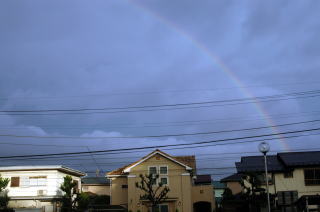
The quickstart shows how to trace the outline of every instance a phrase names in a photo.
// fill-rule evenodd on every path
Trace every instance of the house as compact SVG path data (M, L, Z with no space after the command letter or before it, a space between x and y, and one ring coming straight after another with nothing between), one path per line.
M80 177L85 176L85 173L63 166L56 166L51 165L47 166L18 166L0 167L0 173L3 178L9 178L10 180L8 187L6 188L8 192L8 196L10 197L9 207L16 208L37 208L43 212L55 212L57 209L57 204L52 200L62 197L63 193L60 189L60 186L63 182L65 176L70 175L74 181L78 183L76 188L80 190L81 186L81 181Z
M283 211L295 211L297 207L302 210L308 207L310 211L319 207L311 204L319 204L319 202L313 200L319 200L320 190L320 151L311 151L309 152L293 152L279 153L276 155L271 155L267 156L269 187L269 191L275 198L275 205ZM246 157L241 157L241 161L236 163L237 172L245 175L251 173L256 173L258 178L263 182L264 178L264 160L263 156L250 156ZM265 188L265 183L261 183L261 188Z
M243 186L241 184L242 179L242 175L237 173L235 173L220 180L221 183L225 183L227 188L229 188L232 192L233 196L234 195L241 193L243 190Z
M104 177L85 177L81 179L82 192L86 192L97 195L106 195L110 196L110 180Z
M169 188L168 198L159 207L159 212L173 212L177 211L182 212L197 212L199 211L204 212L208 211L209 212L215 207L213 189L211 182L211 177L205 176L196 177L196 165L195 156L172 156L159 150L156 150L137 161L121 168L107 173L107 177L111 179L111 205L121 205L132 211L137 211L146 212L149 210L148 206L148 202L139 197L144 194L140 189L135 186L136 182L140 182L139 174L159 174L159 181Z

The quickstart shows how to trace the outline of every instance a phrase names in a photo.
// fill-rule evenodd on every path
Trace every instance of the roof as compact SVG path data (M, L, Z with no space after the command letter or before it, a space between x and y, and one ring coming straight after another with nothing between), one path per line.
M105 177L85 177L81 179L81 183L84 185L110 185L110 179L108 179Z
M212 182L211 175L197 175L195 180L194 181L195 184L211 184Z
M107 176L116 176L123 175L127 172L132 168L153 156L153 155L158 154L160 154L165 157L175 162L181 164L179 165L185 166L186 169L195 169L196 167L195 156L172 156L157 149L149 154L143 157L139 160L130 164L117 169L107 173Z
M75 169L70 168L65 166L59 165L43 165L41 166L14 166L0 167L0 172L11 171L30 171L39 170L37 171L46 170L55 170L72 175L77 176L86 176L86 174L85 173Z
M219 181L213 181L213 188L216 189L223 189L227 188L226 184Z
M237 173L236 173L234 174L233 174L224 178L219 181L221 182L240 182L242 179L242 175Z
M241 157L241 162L236 162L236 166L238 173L251 172L264 172L264 156L247 156L245 157ZM267 157L268 171L271 172L276 172L283 171L285 168L283 164L279 161L277 155L271 155Z
M320 165L320 151L310 151L308 152L289 152L279 153L276 155L271 155L267 156L268 167L268 171L272 172L276 172L285 171L292 168L297 167L305 167L316 166ZM238 173L253 172L264 172L264 156L247 156L245 157L241 157L241 161L235 163Z
M278 153L279 160L280 159L287 167L306 166L320 165L320 151L312 151L308 152L296 152Z

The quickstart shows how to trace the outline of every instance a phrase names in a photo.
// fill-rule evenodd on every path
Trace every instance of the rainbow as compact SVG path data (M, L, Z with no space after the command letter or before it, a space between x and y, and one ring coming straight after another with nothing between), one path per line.
M161 15L153 11L136 1L132 0L127 0L142 11L155 18L162 23L174 30L188 40L197 48L207 56L212 61L214 65L218 66L230 79L240 90L245 96L251 98L255 98L255 96L245 85L234 72L232 72L222 60L207 47L193 36L185 31L179 26L173 22ZM253 104L257 111L264 119L267 124L271 126L275 126L275 123L262 104L255 99ZM284 138L280 135L278 137L281 144L286 151L290 151L290 147ZM279 133L279 131L276 127L272 127L272 133Z

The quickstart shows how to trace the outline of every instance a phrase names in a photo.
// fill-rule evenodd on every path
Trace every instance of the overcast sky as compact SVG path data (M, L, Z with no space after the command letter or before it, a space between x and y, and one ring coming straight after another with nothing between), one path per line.
M151 0L139 1L105 0L46 1L42 0L23 1L1 0L0 8L0 110L35 110L125 107L215 101L266 96L318 90L320 80L320 4L319 0L301 1L188 1ZM37 114L25 115L0 112L0 156L6 156L86 151L197 142L315 128L320 126L318 122L248 131L191 136L128 139L124 138L85 139L55 138L28 138L4 136L11 135L62 137L97 137L178 134L240 129L276 125L319 119L319 98L316 93L311 96L264 102L201 107L184 109L110 113L96 113L91 111L80 114ZM258 142L251 142L207 147L170 150L163 148L168 154L178 155L195 154L198 160L199 172L212 174L215 179L233 172L234 162L240 160L240 155L259 154L257 148ZM131 162L154 149L112 155L106 154L66 158L27 160L1 160L0 165L63 164L91 173L98 169L104 172ZM270 140L271 150L282 151L320 148L318 135ZM314 131L303 134L318 133Z

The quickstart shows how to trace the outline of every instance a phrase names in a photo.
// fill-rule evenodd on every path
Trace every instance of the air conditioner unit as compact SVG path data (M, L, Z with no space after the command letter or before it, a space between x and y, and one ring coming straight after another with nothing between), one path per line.
M37 193L38 196L41 196L46 195L47 191L45 190L38 190Z

